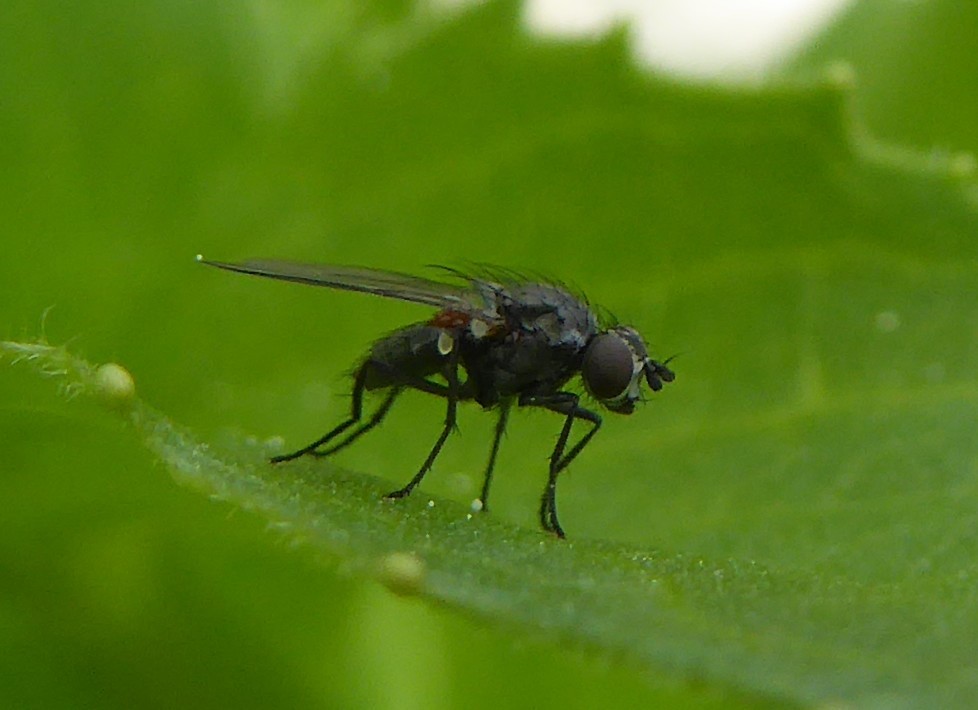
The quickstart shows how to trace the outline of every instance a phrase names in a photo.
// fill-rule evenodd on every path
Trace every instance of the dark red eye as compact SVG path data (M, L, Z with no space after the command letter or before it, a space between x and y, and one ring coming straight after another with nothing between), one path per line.
M599 400L608 400L617 398L625 392L633 378L633 359L631 349L625 341L615 333L604 333L595 337L587 347L582 368L582 378L589 392Z

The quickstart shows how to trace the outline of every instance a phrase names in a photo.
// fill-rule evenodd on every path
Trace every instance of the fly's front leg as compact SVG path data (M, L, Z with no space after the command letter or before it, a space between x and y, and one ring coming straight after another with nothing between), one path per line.
M521 397L519 402L521 406L539 406L566 416L562 429L550 458L548 481L541 498L540 519L543 528L561 538L566 536L559 523L556 505L556 483L558 474L570 464L596 434L602 423L601 417L594 412L579 406L579 397L575 393L559 392L552 395L530 395ZM592 424L592 428L565 454L565 450L575 419L582 419Z
M444 372L448 385L444 394L447 400L446 416L444 426L440 435L422 466L412 479L402 488L389 493L384 497L394 499L406 497L421 481L425 475L429 471L448 437L456 425L456 411L460 396L460 388L458 376L459 360L459 333L450 333L450 343L446 344L451 348L447 353L448 359Z

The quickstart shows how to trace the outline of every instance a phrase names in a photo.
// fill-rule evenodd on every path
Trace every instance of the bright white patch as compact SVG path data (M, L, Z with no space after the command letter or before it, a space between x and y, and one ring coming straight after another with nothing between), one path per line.
M474 338L479 339L483 338L489 332L489 325L484 321L480 319L474 319L470 322L469 329Z
M627 390L627 399L633 400L638 400L641 396L641 391L639 378L637 374L633 378Z
M439 353L443 355L448 355L452 350L454 345L454 341L451 335L444 331L439 334L437 345Z
M431 508L435 507L435 501L433 500L429 500L427 504L428 507Z
M633 369L633 374L629 385L626 391L628 399L635 400L639 399L641 395L641 387L640 383L644 369L644 361L632 349ZM631 345L628 346L631 350Z
M470 505L470 509L474 512L479 512L483 509L484 505L483 500L477 498L472 501Z
M758 75L788 58L837 16L852 0L660 0L656 3L645 0L528 0L525 11L526 24L539 33L566 36L598 36L623 23L628 23L639 60L669 72L704 79L743 79Z
M130 402L135 397L135 385L132 375L123 367L116 363L107 363L100 366L96 372L96 380L98 391L105 401L113 404L120 405Z

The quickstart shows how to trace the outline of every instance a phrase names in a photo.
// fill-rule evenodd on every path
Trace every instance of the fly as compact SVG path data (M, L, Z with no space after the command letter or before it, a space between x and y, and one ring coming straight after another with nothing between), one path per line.
M420 468L407 484L385 496L394 499L409 495L431 468L456 423L457 404L472 400L486 409L499 411L480 496L481 510L487 510L489 490L501 440L513 405L546 409L563 416L563 425L549 460L548 480L541 498L539 517L543 529L562 538L566 536L557 518L556 479L594 437L602 423L601 415L580 405L580 395L564 388L577 375L590 396L608 411L631 415L642 394L642 381L654 392L675 379L667 364L652 359L640 334L628 325L603 326L587 302L560 285L532 281L502 270L467 275L448 269L461 283L453 284L372 268L306 264L261 258L232 264L197 258L200 262L226 270L298 283L366 293L423 304L437 309L431 318L398 329L375 342L355 371L350 416L320 438L293 452L270 459L275 464L306 456L327 457L345 448L381 423L400 394L409 388L444 398L447 406L443 429ZM384 391L384 398L373 413L364 419L363 396L372 391ZM591 427L575 444L568 445L575 420L581 420Z

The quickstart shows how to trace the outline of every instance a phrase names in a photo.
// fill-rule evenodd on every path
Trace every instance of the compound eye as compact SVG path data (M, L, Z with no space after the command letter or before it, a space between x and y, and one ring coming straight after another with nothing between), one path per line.
M589 392L599 400L612 400L624 394L632 381L634 367L632 350L622 338L613 333L604 333L595 337L587 348L582 368L582 378Z

